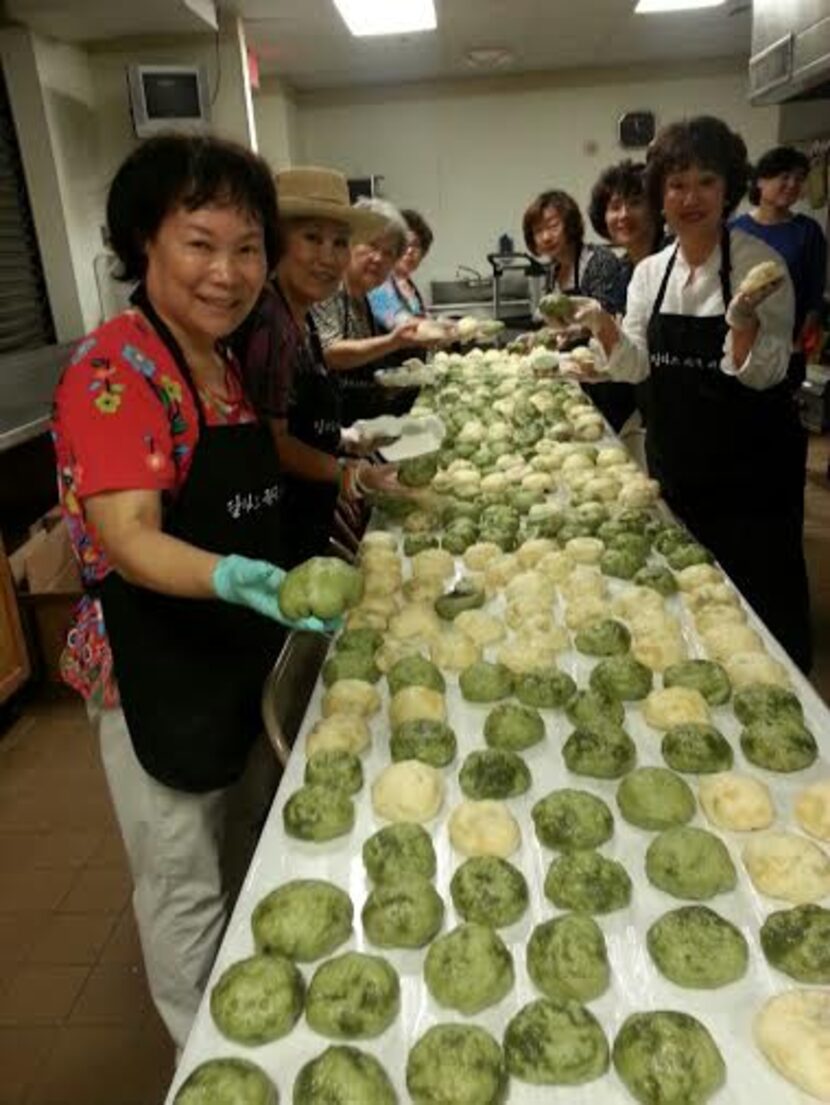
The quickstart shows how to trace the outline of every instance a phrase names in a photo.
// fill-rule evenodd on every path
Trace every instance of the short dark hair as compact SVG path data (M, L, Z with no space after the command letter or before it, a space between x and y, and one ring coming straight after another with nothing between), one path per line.
M590 222L597 234L610 241L606 218L607 207L616 194L626 199L645 198L644 172L646 165L627 159L609 167L602 173L592 189L588 210Z
M418 240L422 252L425 256L432 245L434 238L433 232L426 220L420 213L412 209L401 209L400 212L408 227Z
M725 218L733 212L745 194L750 172L746 146L740 135L734 132L720 119L710 116L701 116L668 125L660 131L648 151L645 182L647 195L654 211L662 211L665 182L668 174L685 171L693 166L714 172L723 177L726 183Z
M749 187L748 198L752 204L759 204L761 197L759 184L760 180L773 178L783 173L800 172L806 177L809 171L810 164L809 159L804 153L793 147L785 146L778 146L764 153L753 170Z
M143 279L146 269L146 244L153 239L164 219L180 206L191 211L211 203L236 207L261 223L269 272L275 263L277 254L277 196L271 170L264 160L239 144L219 138L169 133L153 137L140 144L119 167L109 189L106 214L110 243L120 262L120 280L131 281Z
M581 247L584 240L584 221L576 201L565 191L553 189L540 193L524 212L522 225L525 243L530 253L535 253L535 229L542 219L545 211L549 208L554 208L562 220L566 236L570 244L577 249Z

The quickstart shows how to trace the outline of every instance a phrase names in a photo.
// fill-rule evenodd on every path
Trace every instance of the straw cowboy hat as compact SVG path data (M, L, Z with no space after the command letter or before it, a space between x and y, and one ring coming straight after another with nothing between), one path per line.
M282 170L275 176L280 218L313 218L333 220L347 225L353 242L370 241L390 228L387 220L376 213L351 206L347 180L342 173L330 169L315 167L299 167Z

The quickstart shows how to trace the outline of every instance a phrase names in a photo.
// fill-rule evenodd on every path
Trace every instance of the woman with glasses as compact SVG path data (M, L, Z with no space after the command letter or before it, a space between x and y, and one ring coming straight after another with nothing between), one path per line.
M404 249L387 280L368 295L374 317L385 332L392 332L402 322L413 318L422 319L426 317L426 306L418 288L412 279L412 275L420 265L431 247L434 235L426 220L416 210L402 208L401 213L406 225Z

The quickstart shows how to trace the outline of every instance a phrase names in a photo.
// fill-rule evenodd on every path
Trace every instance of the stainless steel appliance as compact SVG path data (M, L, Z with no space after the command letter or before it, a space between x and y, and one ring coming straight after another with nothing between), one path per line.
M756 104L780 103L797 98L815 99L830 98L830 0L753 0L752 53L749 65L751 100Z

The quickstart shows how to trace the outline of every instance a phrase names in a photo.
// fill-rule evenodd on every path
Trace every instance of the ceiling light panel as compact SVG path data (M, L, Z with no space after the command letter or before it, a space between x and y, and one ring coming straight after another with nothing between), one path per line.
M647 14L694 10L722 6L726 0L638 0L635 10L635 14Z
M434 0L333 0L350 33L359 37L388 35L435 30L437 23Z

